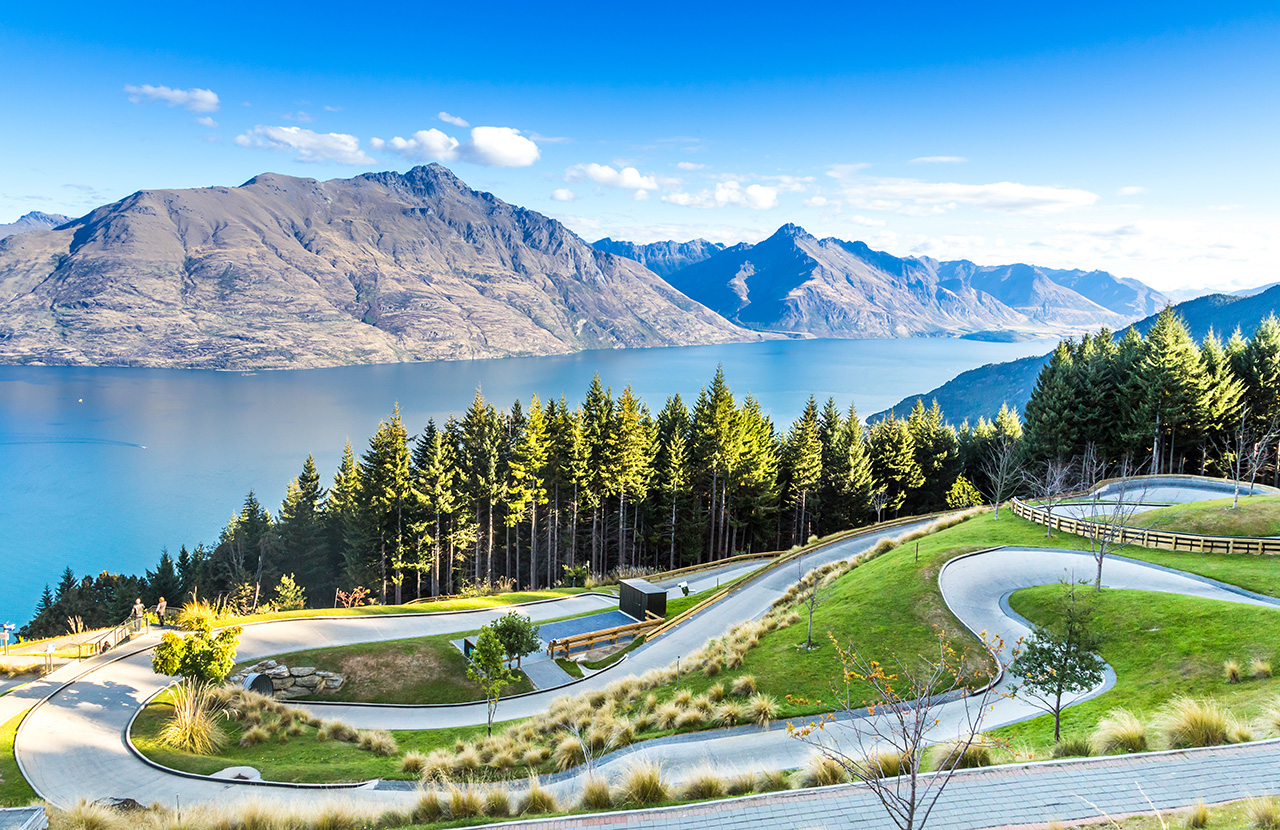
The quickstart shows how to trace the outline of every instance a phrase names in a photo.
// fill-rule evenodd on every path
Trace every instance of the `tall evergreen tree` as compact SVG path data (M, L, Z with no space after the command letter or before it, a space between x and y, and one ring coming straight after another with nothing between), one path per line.
M811 396L800 418L793 423L786 444L786 458L789 474L790 498L794 512L793 533L793 544L804 544L812 533L813 523L808 507L809 496L820 484L823 472L823 445L818 412L815 398Z
M309 454L299 475L288 484L285 498L280 508L277 523L280 540L282 572L293 574L295 580L312 600L332 596L335 586L333 564L330 555L323 511L325 494L313 456Z
M906 502L910 492L924 484L924 476L916 459L914 441L906 422L891 415L877 422L871 428L868 441L872 474L876 487L885 490L887 497L886 508L898 512Z

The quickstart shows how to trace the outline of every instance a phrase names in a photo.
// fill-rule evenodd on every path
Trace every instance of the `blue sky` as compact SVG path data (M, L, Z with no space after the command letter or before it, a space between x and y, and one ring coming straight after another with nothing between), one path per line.
M229 3L198 6L152 3L19 5L0 20L0 160L0 223L33 209L77 215L139 189L238 184L265 170L324 179L439 160L474 187L554 216L587 238L758 240L786 222L900 254L1104 269L1166 288L1255 285L1280 279L1280 224L1274 199L1280 179L1280 16L1272 4L1082 4L1045 11L1024 4L814 5L585 4L297 5Z

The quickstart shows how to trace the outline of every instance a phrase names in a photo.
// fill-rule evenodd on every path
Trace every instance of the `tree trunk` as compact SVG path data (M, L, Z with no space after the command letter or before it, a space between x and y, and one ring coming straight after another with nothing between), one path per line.
M676 488L674 484L672 486L670 532L669 569L675 569L676 518L677 509Z
M536 505L537 503L536 495L531 499L530 508L530 569L529 576L531 589L537 589L537 571L536 567L537 559Z

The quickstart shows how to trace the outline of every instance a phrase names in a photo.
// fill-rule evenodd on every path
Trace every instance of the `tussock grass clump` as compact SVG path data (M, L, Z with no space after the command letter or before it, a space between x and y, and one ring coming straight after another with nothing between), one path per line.
M733 796L739 796L749 794L757 791L760 787L760 776L755 773L748 772L735 776L726 783L725 790L726 794Z
M609 784L603 779L592 775L584 783L579 803L580 808L586 810L606 810L613 808L613 800Z
M575 736L567 735L558 742L552 754L553 760L557 768L563 771L583 763L585 759L585 750L582 740Z
M175 624L179 629L187 631L208 630L223 616L221 609L207 601L190 602L183 606L176 617Z
M637 806L651 806L665 802L669 797L669 788L663 777L661 768L657 763L650 761L642 761L630 767L624 776L620 789L621 801L627 804Z
M469 745L465 745L462 750L456 752L454 759L454 768L458 770L474 770L480 767L482 763L479 751L476 747Z
M383 730L370 730L360 732L359 743L360 748L382 757L388 757L398 753L398 744L390 732Z
M758 779L758 791L764 793L782 791L790 789L791 785L790 779L787 773L782 770L768 770L761 773Z
M418 800L410 816L415 823L431 823L439 820L446 815L444 806L441 801L438 792L431 790L424 793Z
M800 785L804 787L813 787L834 785L848 782L849 778L847 770L834 759L827 755L820 753L814 753L799 775Z
M992 762L990 747L984 743L976 742L962 748L957 743L949 743L937 745L934 749L935 765L937 769L966 769L990 766Z
M707 662L703 669L704 673L707 677L713 677L719 674L722 668L722 663L718 660L712 660Z
M365 818L349 805L331 803L322 806L312 821L312 830L359 830L368 824ZM397 823L412 819L411 817L398 814L394 816L388 815L383 817L382 821L389 824L393 821Z
M510 797L506 790L499 787L493 787L485 791L483 809L485 815L489 817L505 817L510 816L512 808Z
M1227 739L1229 743L1245 743L1253 741L1255 737L1254 733L1249 724L1240 720L1233 715L1228 715Z
M1185 823L1187 827L1193 830L1198 830L1207 826L1209 819L1209 811L1203 800L1201 800L1191 807L1186 816Z
M535 815L551 813L558 811L558 805L554 796L540 786L539 780L535 777L531 777L528 787L520 802L520 815Z
M1052 754L1053 758L1058 759L1072 757L1089 757L1092 753L1092 748L1088 739L1078 738L1074 738L1061 741L1053 747Z
M317 731L317 741L333 740L347 742L354 742L359 740L359 731L340 720L331 719L322 721Z
M867 761L868 771L872 772L877 778L890 778L899 776L910 770L909 755L901 753L887 751L878 753Z
M730 701L726 701L717 708L713 717L714 722L721 726L732 727L743 721L744 717L744 709L743 705Z
M726 784L723 778L709 768L703 768L696 771L682 789L682 798L686 800L701 800L714 799L723 797L726 791Z
M779 704L772 696L758 692L749 699L744 709L744 714L748 720L767 728L772 720L777 717L779 710Z
M242 733L239 743L241 747L252 747L264 742L270 738L268 731L260 725L256 725L249 728Z
M454 761L454 754L447 749L439 748L426 755L422 763L421 776L424 781L442 781L446 780L453 767Z
M460 788L455 786L450 788L449 795L449 813L451 818L467 818L479 816L483 813L483 806L478 795L469 788Z
M1223 745L1228 743L1232 724L1229 715L1214 701L1178 697L1168 703L1157 717L1155 724L1164 745L1172 749Z
M678 729L695 729L702 726L706 722L706 718L700 709L692 707L683 711L677 718L674 725Z
M1090 739L1090 744L1096 754L1106 754L1119 751L1131 753L1147 751L1148 746L1146 727L1133 714L1124 709L1113 709L1100 719Z
M652 718L655 725L660 730L667 730L675 728L677 721L684 712L684 708L674 701L669 701L661 705L654 711Z
M401 772L418 775L422 775L426 768L429 756L424 753L416 751L410 751L403 756L400 761L399 768Z
M756 693L756 681L753 675L749 674L744 674L733 680L732 687L732 693L737 696L742 697L749 697Z
M724 699L725 691L723 683L716 683L709 687L705 695L706 699L713 703L719 703Z
M170 694L173 705L173 713L158 735L159 741L172 748L198 755L212 755L226 745L227 736L218 723L218 718L223 706L206 685L188 681L173 687Z
M538 766L549 758L551 754L548 748L541 746L535 746L529 748L524 752L521 760L523 764L530 767L534 767Z
M1272 677L1272 671L1270 662L1259 658L1254 658L1250 663L1249 670L1250 676L1255 679L1263 679Z
M1262 830L1280 830L1280 800L1275 797L1249 799L1247 811L1251 825Z
M1242 672L1239 662L1235 660L1226 660L1223 666L1223 673L1225 681L1229 684L1236 684L1242 681Z

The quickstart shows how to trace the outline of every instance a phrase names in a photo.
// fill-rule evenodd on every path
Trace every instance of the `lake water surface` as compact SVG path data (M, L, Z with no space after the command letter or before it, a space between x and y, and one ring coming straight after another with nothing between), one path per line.
M411 434L466 408L478 386L500 408L533 394L579 402L595 372L618 393L629 383L656 414L669 394L679 391L690 404L721 363L736 395L754 394L783 430L814 393L821 402L832 395L843 409L852 401L864 417L976 366L1050 351L1054 342L992 343L946 339L808 340L637 350L595 351L566 356L370 366L248 374L179 370L0 366L0 619L26 622L45 583L54 583L67 564L79 575L104 570L138 573L154 565L161 549L211 541L252 488L273 513L309 451L314 454L325 482L330 480L347 438L359 454L379 422L398 401Z

